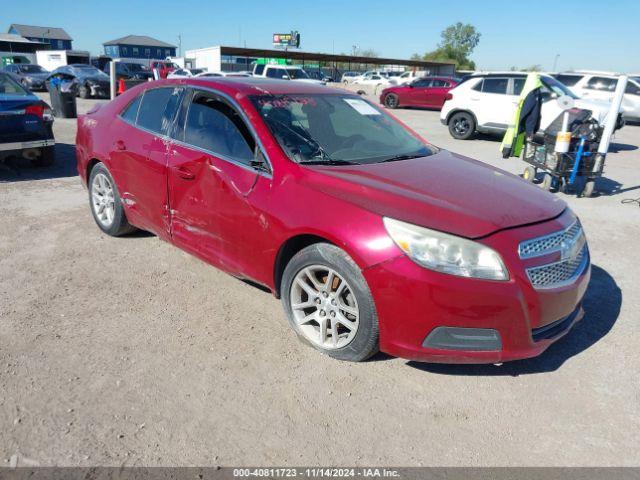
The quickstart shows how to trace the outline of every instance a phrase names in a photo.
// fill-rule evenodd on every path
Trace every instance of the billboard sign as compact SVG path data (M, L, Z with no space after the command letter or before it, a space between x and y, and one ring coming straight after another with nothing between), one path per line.
M273 47L290 48L300 48L300 35L298 31L293 31L289 33L277 33L273 34Z

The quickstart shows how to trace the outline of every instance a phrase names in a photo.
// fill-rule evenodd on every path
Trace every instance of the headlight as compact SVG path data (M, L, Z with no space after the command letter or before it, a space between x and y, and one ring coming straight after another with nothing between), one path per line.
M395 243L415 262L422 266L440 272L460 276L503 281L509 278L508 273L499 254L494 250L479 243L459 237L396 220L389 218L384 218L384 224L388 233Z

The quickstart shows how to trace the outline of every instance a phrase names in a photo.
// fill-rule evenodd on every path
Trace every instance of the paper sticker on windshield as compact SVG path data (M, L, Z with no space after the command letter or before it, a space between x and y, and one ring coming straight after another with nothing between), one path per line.
M352 107L359 113L362 115L380 115L381 113L370 105L366 101L358 99L345 99L343 100Z

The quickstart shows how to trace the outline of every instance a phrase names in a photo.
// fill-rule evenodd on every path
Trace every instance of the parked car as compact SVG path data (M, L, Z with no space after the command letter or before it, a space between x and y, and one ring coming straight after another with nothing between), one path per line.
M552 75L559 81L568 87L573 93L582 98L610 102L613 98L619 75L603 73L592 73L569 72ZM624 94L621 108L625 119L636 122L640 122L640 78L636 77L630 76Z
M426 77L417 79L406 85L386 87L381 93L379 102L389 108L408 107L423 107L441 109L445 101L447 93L459 83L459 79L443 77Z
M401 73L399 76L391 77L389 82L393 85L402 85L411 83L417 79L427 76L427 72L423 71L413 70L412 70Z
M49 105L28 90L15 80L10 73L0 72L0 162L13 157L25 158L40 166L47 166L53 164L55 156L54 151L55 142L52 128L54 119Z
M450 134L456 139L469 139L477 132L503 134L512 120L527 74L518 72L475 73L448 92L440 117L442 123L448 126ZM549 75L542 74L541 79L543 86L543 104L541 110L541 130L543 130L562 113L562 109L555 100L561 96L573 97L576 107L589 110L595 119L603 125L609 110L609 104L602 101L580 99L565 86ZM618 119L617 129L625 125L621 114Z
M361 76L362 75L358 72L352 71L347 71L343 73L340 81L344 84L352 83L355 79Z
M196 77L238 77L245 78L253 76L249 73L245 72L221 72L223 71L215 72L211 72L205 71L196 75Z
M146 80L153 79L153 74L149 68L140 64L132 62L125 62L117 61L115 63L116 67L116 77L119 81L120 79L131 80ZM111 62L108 62L103 69L104 73L110 76L110 66Z
M11 64L5 66L3 70L12 74L18 78L23 87L33 91L40 90L46 90L45 82L49 74L49 72L40 66L32 64Z
M389 85L389 80L385 77L378 74L367 74L363 76L355 79L352 83L355 85L365 85L377 87L381 86L385 86Z
M59 67L52 71L46 81L47 86L47 90L49 90L51 79L56 76L78 81L78 96L84 99L91 98L108 98L110 95L110 80L109 75L91 65L85 64L73 64Z
M324 72L316 70L312 70L306 72L309 77L309 78L320 81L325 83L329 82L333 82L333 78L325 74Z
M178 65L170 61L165 60L161 61L156 61L150 62L150 68L153 72L153 70L158 70L161 79L167 78L170 73L180 68Z
M289 80L299 82L319 84L323 86L326 82L310 78L306 71L302 68L298 66L273 64L256 64L254 67L253 76L267 78Z
M88 189L92 214L100 230L114 237L141 227L233 275L269 289L282 300L291 327L304 342L337 359L360 361L380 350L396 356L433 362L493 363L536 356L569 331L583 315L582 300L590 278L589 252L579 220L563 201L516 176L477 161L434 147L380 108L353 94L306 83L248 79L233 81L206 78L152 82L134 88L78 119L77 148L78 171Z

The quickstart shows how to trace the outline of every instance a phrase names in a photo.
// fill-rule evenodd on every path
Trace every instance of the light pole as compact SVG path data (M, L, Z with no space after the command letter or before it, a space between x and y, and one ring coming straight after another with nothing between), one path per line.
M560 56L560 54L556 54L555 58L554 59L552 71L554 73L556 73L557 62Z

